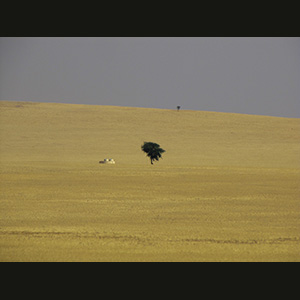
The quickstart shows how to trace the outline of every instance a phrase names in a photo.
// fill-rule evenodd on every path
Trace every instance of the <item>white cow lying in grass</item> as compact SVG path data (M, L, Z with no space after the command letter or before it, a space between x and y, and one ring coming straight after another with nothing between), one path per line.
M100 164L104 164L102 163L107 164L115 164L115 163L114 159L110 158L109 159L105 158L104 161L99 161Z

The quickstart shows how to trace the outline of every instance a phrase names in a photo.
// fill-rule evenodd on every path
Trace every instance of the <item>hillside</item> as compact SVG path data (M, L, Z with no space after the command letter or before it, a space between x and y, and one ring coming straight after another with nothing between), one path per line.
M300 171L300 119L294 119L213 112L103 106L0 101L0 261L300 261L299 247L300 243L299 193ZM144 140L159 143L166 151L162 159L152 165L140 148ZM98 164L105 158L114 158L116 165Z
M262 116L201 111L155 109L143 108L66 104L0 101L0 161L78 161L97 162L106 157L113 157L118 164L144 164L149 162L139 148L144 141L152 141L158 143L167 151L159 164L164 165L226 166L281 167L300 167L300 119L283 118Z

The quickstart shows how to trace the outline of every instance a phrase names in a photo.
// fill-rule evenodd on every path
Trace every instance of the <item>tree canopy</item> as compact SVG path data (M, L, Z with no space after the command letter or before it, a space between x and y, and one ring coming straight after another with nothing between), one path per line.
M143 142L145 143L141 146L142 152L143 150L150 159L152 165L154 160L158 161L160 157L161 159L162 157L162 153L166 152L164 149L160 148L160 145L156 143L150 142Z

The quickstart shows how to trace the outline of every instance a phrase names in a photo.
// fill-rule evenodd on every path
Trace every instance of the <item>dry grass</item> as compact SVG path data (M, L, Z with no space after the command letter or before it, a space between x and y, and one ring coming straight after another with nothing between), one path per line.
M209 112L99 106L0 101L0 176L1 180L0 225L0 261L300 261L300 218L299 214L300 194L300 119L293 119ZM159 162L152 165L140 148L144 141L154 141L167 151ZM117 165L99 165L99 161L106 157L115 159Z

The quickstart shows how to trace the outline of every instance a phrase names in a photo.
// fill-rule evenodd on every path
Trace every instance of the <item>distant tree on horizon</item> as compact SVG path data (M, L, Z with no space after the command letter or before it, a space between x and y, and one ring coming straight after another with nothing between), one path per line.
M160 145L156 143L150 142L143 142L145 143L141 146L142 152L143 150L150 159L152 165L154 160L158 161L160 157L161 158L162 158L161 154L167 151L163 150L165 149L160 148Z
M178 110L182 107L181 106L177 106L177 111L180 111Z

